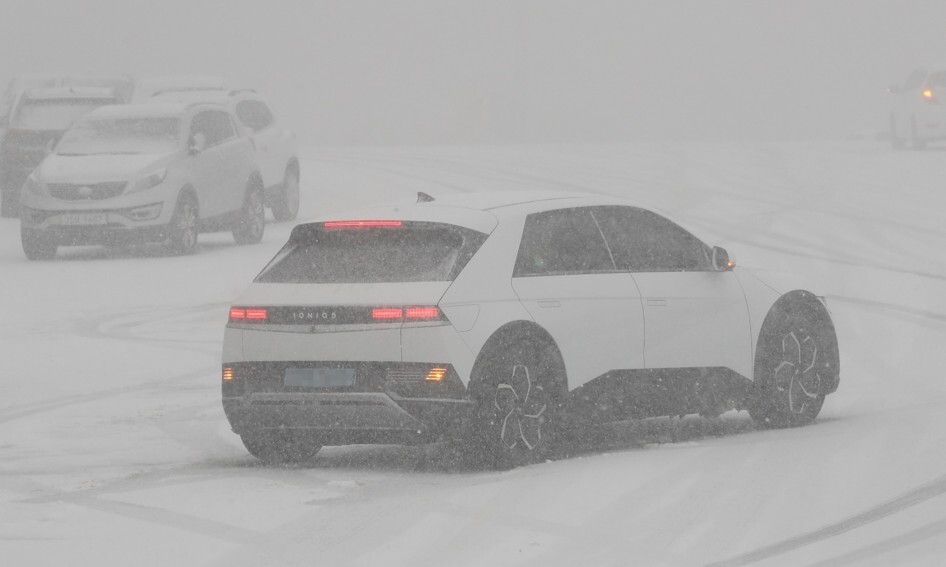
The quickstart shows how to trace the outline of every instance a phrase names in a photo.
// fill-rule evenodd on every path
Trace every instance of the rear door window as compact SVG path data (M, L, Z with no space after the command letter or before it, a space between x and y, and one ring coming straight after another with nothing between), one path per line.
M267 127L273 123L274 119L272 114L268 107L263 102L255 100L244 100L237 103L235 110L237 116L241 123L248 128L254 131L259 131Z
M615 268L602 235L588 208L573 208L535 213L527 216L514 273L514 277L562 275L613 272Z
M437 281L453 281L488 236L476 231L442 223L404 222L400 226L380 227L327 228L322 225L304 225L296 228L290 241L259 275L255 281L264 283L379 283Z

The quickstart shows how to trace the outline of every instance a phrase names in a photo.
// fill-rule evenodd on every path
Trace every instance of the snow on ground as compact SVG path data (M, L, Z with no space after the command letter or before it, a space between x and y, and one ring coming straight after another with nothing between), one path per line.
M0 562L5 565L386 565L942 565L946 558L946 248L946 155L943 151L893 152L865 141L809 144L357 149L310 149L304 157L302 219L370 202L413 200L414 194L534 188L581 190L626 196L668 212L712 243L725 246L739 263L771 278L801 276L828 299L841 339L842 382L814 425L794 430L757 431L746 414L731 412L718 419L659 419L617 424L579 456L506 472L456 471L438 447L332 447L299 468L266 468L249 456L229 429L220 406L218 377L222 331L229 303L285 241L292 225L269 223L263 244L238 248L227 234L203 235L198 255L171 258L158 249L66 248L54 262L28 263L19 249L18 221L0 218Z

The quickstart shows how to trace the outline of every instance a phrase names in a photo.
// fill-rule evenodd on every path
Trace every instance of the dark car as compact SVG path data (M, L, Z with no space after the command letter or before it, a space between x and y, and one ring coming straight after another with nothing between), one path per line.
M26 91L17 100L9 118L9 123L0 146L0 214L5 217L17 216L19 208L19 191L30 174L53 148L58 140L74 121L99 106L121 102L114 87L88 87L72 86L68 87L42 88Z

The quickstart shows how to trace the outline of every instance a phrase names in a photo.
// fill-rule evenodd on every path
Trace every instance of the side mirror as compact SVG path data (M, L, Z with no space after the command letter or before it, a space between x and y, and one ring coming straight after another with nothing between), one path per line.
M190 155L194 155L199 153L203 151L206 147L206 136L201 132L197 132L191 136L189 143L188 151Z
M735 262L730 259L727 251L723 248L716 246L712 248L712 262L713 266L716 271L731 271L735 266Z

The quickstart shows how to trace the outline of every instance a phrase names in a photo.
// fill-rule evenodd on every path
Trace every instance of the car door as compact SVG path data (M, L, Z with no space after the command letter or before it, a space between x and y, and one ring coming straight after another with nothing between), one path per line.
M512 281L513 289L534 320L551 334L565 360L570 388L575 388L612 370L643 367L643 316L640 295L630 274L617 272L603 237L588 208L572 208L531 214L526 220Z
M191 128L192 135L199 133L205 137L204 149L195 155L195 172L199 185L197 189L201 202L201 217L213 217L239 209L244 201L247 176L247 163L252 163L251 150L247 141L239 136L228 112L221 110L204 110L197 113L194 117Z
M243 126L247 129L256 149L256 158L265 186L270 187L282 183L286 166L288 162L287 140L288 132L277 127L274 116L266 104L260 100L244 99L235 104L235 114Z
M710 249L693 235L669 220L650 211L632 207L615 206L596 209L594 214L604 233L618 268L629 271L637 285L643 301L644 325L644 364L648 369L727 367L745 376L751 376L751 338L748 309L742 288L733 271L715 271L711 264Z

